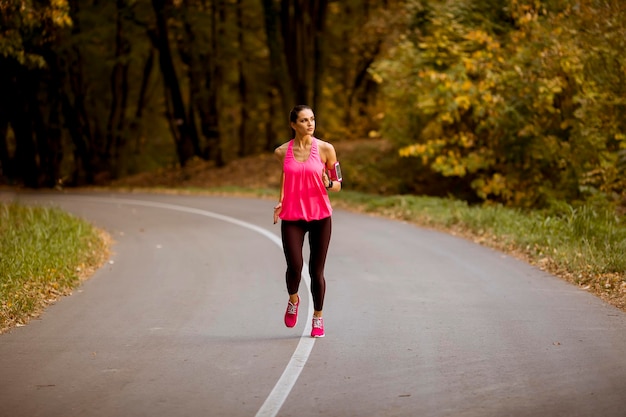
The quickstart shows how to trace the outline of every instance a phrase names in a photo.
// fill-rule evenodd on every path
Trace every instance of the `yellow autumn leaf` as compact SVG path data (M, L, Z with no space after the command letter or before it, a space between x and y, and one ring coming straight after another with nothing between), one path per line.
M464 96L459 96L455 97L454 101L460 109L465 110L469 109L471 105L471 100L469 96L463 95Z
M441 113L439 116L439 118L442 123L448 123L450 124L454 122L454 120L451 114L446 112L447 113Z

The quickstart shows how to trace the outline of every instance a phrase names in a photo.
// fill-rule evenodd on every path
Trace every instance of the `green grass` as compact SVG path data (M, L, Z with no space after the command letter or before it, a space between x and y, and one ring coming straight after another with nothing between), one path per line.
M45 305L53 301L59 296L68 293L79 284L80 278L103 262L107 255L107 248L104 237L99 231L86 222L55 208L29 207L13 203L0 205L0 332L10 327L26 323L30 318L37 315Z

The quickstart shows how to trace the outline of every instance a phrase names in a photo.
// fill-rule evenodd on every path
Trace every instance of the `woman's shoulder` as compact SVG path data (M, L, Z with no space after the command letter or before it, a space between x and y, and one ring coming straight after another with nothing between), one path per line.
M290 143L293 141L291 140L282 144L276 148L275 148L274 152L275 156L276 156L281 159L284 157L286 153Z
M325 154L329 152L334 153L335 151L334 146L329 142L316 138L317 139L318 147L320 151L320 153L325 153Z
M323 149L334 149L334 147L331 143L318 138L316 138L318 144L318 148L319 147Z

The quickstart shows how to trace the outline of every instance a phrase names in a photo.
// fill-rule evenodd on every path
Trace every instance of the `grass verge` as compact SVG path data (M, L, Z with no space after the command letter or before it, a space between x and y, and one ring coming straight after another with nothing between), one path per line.
M63 295L69 294L83 279L89 277L108 257L109 235L84 221L55 208L31 207L13 203L0 203L0 334L11 328L22 325L38 315L45 306L53 302Z

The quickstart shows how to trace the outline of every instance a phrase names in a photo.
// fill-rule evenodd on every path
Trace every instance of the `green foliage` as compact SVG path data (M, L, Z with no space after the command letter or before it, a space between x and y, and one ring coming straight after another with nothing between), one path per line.
M387 100L387 135L402 144L400 156L416 158L433 172L465 181L479 199L519 206L542 206L552 199L580 200L598 192L613 196L624 195L624 170L619 151L625 147L624 122L624 78L626 63L623 57L625 30L621 24L626 18L626 6L616 2L582 1L576 9L556 1L522 0L492 1L493 12L477 18L475 7L483 2L468 1L449 1L433 4L426 21L406 34L385 60L379 61L374 70L385 91Z
M54 208L28 207L16 204L0 204L0 331L17 323L24 323L44 305L54 300L57 296L68 292L78 284L81 271L94 266L101 262L106 253L101 237L93 227L84 221L76 218Z

